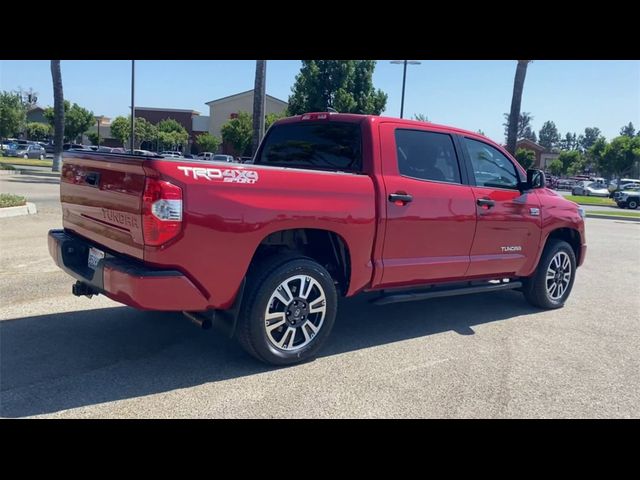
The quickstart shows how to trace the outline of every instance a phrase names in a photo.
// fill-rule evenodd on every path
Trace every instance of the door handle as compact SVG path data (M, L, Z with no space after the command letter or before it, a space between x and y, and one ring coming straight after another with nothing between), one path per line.
M396 193L389 194L388 200L391 202L401 206L406 205L406 204L411 202L413 199L412 195L409 194L396 192Z
M495 202L492 200L488 198L478 198L476 202L478 206L484 207L491 208L495 206Z

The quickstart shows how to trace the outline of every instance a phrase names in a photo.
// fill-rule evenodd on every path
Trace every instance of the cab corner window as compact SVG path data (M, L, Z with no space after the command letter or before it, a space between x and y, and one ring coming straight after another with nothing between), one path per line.
M473 174L475 179L476 185L481 187L498 188L517 189L519 178L514 164L505 156L499 151L486 143L464 137L463 141L465 145L471 161Z
M395 134L399 175L423 180L456 183L461 183L460 171L452 139L448 134L418 130L396 129Z

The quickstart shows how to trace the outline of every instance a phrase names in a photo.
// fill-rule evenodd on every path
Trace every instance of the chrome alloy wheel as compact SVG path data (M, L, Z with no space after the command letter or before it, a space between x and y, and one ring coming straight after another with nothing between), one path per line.
M265 312L265 328L268 340L276 348L288 351L296 351L308 345L318 333L322 327L326 313L326 300L325 293L319 282L307 275L295 275L283 281L272 294L268 302Z
M546 273L546 287L549 297L553 300L559 300L567 290L571 281L572 270L571 263L569 256L566 252L560 251L552 257L552 258Z

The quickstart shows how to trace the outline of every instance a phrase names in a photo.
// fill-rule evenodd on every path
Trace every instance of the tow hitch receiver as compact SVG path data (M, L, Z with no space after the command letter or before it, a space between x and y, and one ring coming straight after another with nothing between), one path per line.
M72 291L73 295L80 297L81 296L86 296L90 299L93 295L97 295L100 293L92 287L83 282L77 281L72 287Z

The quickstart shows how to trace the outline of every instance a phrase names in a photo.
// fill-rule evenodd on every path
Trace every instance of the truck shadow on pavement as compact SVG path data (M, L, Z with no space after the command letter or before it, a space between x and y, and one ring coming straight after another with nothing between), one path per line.
M19 417L53 413L63 410L156 394L218 381L263 373L273 369L254 360L242 351L236 342L210 331L201 332L179 314L144 312L125 307L109 308L36 316L0 322L0 417ZM451 331L464 335L474 335L474 326L539 312L526 303L521 294L514 292L498 292L489 294L471 295L464 298L444 298L393 305L375 306L368 304L373 295L341 300L338 317L330 339L321 352L321 358L379 345Z

